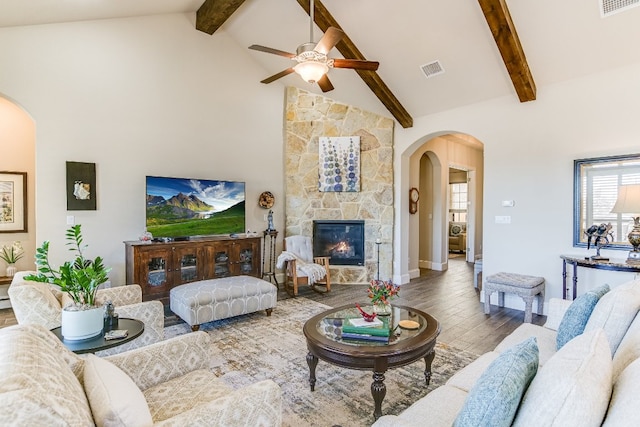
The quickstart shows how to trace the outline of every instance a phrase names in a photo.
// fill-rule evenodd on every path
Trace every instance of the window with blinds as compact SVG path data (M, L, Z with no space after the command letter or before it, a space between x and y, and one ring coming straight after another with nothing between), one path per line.
M630 214L610 213L617 200L619 186L630 184L640 184L640 162L627 159L622 159L599 163L591 163L580 167L580 214L579 218L580 228L580 242L586 243L586 238L584 230L595 224L611 223L613 227L613 245L629 245L627 235L633 227L633 219Z

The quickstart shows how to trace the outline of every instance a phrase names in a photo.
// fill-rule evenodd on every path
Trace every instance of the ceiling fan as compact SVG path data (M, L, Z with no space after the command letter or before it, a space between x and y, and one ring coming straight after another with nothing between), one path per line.
M347 68L374 71L378 70L379 62L351 59L328 58L328 53L346 35L343 31L334 27L329 27L318 43L313 43L314 9L314 0L310 1L310 42L302 44L298 47L295 54L259 45L250 45L249 49L283 56L297 62L297 64L263 80L260 82L267 84L272 82L293 72L297 73L306 81L310 83L317 83L324 93L333 90L334 88L327 76L328 68Z

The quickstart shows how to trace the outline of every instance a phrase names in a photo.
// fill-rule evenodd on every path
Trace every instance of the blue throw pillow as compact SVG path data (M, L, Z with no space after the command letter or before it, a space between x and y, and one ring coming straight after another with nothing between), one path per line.
M539 357L539 351L535 337L531 337L519 344L505 351L488 366L469 393L461 410L454 423L454 427L498 427L511 425L523 395L537 372Z
M557 351L561 348L568 342L575 337L582 334L593 311L600 298L610 290L610 286L606 284L589 291L575 299L568 308L558 327L556 342Z

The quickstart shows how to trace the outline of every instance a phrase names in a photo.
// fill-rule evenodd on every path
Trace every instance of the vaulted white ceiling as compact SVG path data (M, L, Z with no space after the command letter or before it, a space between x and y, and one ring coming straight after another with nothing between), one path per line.
M497 97L512 96L517 104L518 99L508 73L477 0L322 0L322 2L367 59L381 62L378 74L413 118ZM598 0L507 0L507 4L538 90L538 99L544 98L544 86L585 75L640 62L640 7L604 18L600 14ZM182 12L193 13L203 4L202 0L8 0L0 1L0 26L28 25ZM246 0L220 29L237 42L239 49L245 49L253 43L292 52L298 45L309 41L309 17L295 0ZM326 96L386 115L390 114L353 70L333 69L328 73L335 89ZM286 58L246 49L245 54L251 56L267 77L291 66ZM270 84L291 85L320 94L318 87L304 82L294 73ZM435 60L440 61L446 73L426 79L419 66ZM321 37L321 31L315 27L315 42ZM329 56L342 57L335 48Z

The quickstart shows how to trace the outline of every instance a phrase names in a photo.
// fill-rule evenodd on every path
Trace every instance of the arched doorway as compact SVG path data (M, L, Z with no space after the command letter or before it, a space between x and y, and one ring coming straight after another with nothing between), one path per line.
M27 172L27 202L25 207L27 214L27 232L18 232L4 231L0 232L0 247L6 244L11 244L15 241L20 241L24 249L24 255L16 265L18 271L32 269L36 243L35 228L35 123L29 114L17 103L0 93L0 153L0 171L21 172ZM0 261L0 275L4 275L6 266ZM0 303L0 309L4 307Z
M484 145L474 137L459 133L445 133L426 137L418 143L411 146L406 154L409 158L409 188L416 186L421 193L417 215L410 215L408 226L408 260L415 260L409 263L409 278L418 277L421 268L444 270L448 269L449 251L449 239L451 222L464 216L465 230L464 249L460 251L468 262L472 262L482 255L482 231L483 157ZM461 204L459 199L453 200L450 169L464 172L466 196Z

